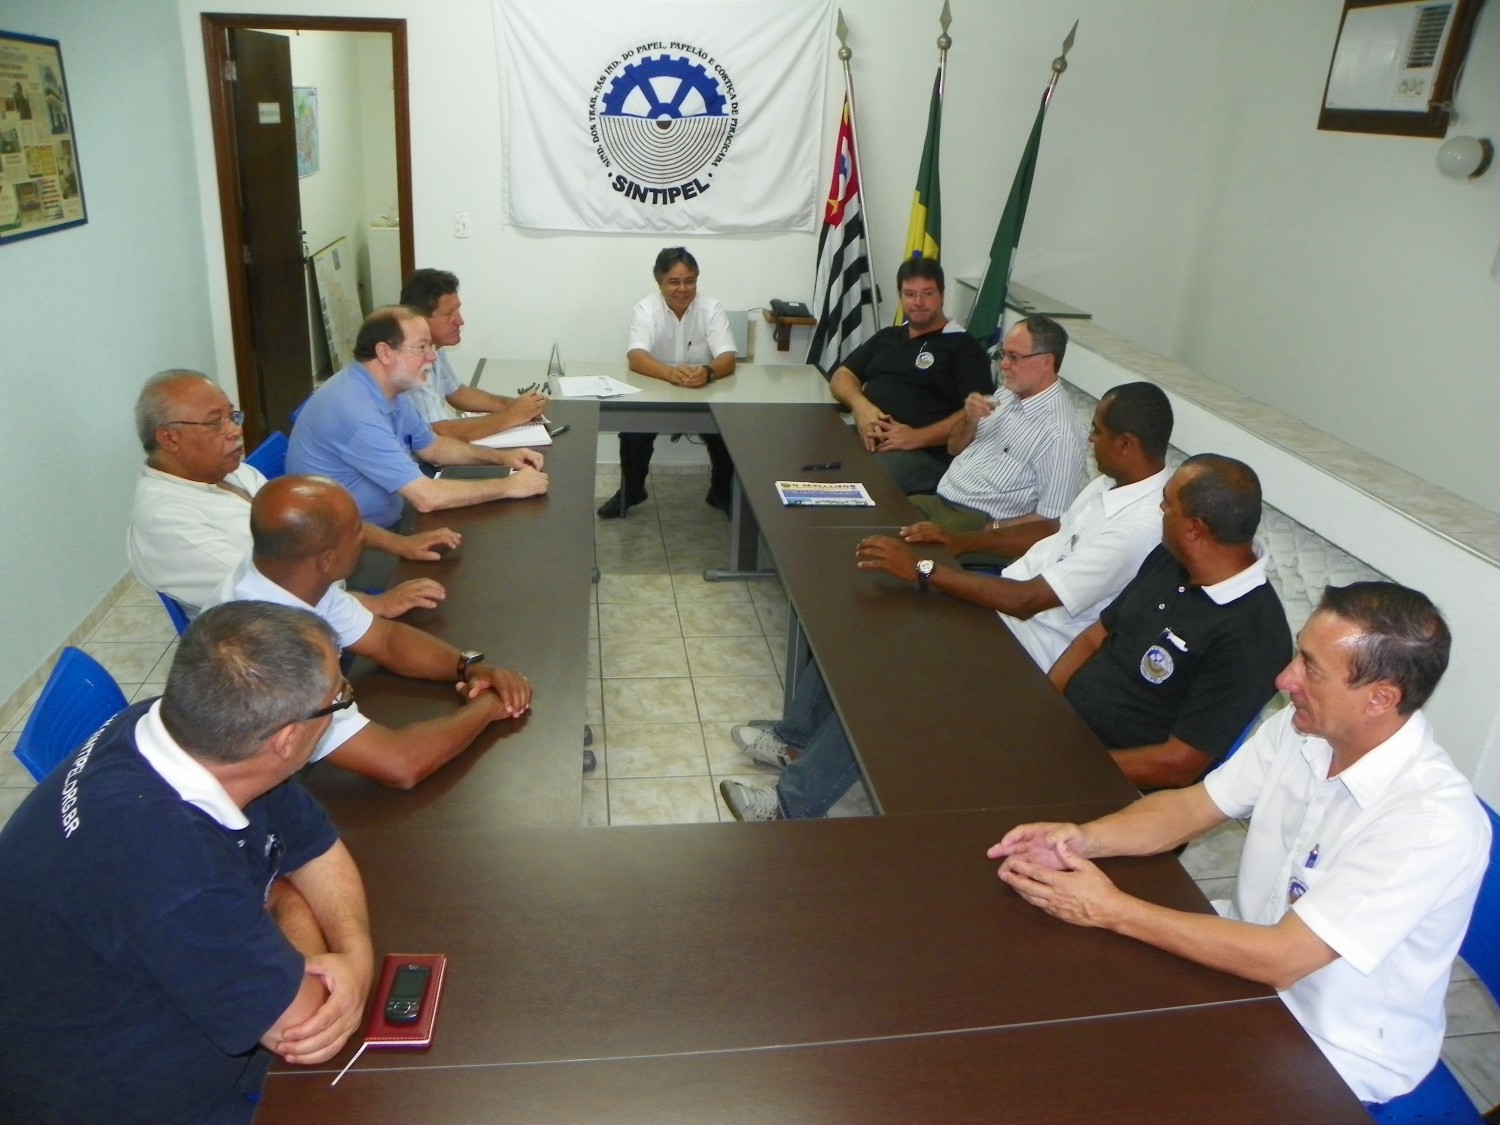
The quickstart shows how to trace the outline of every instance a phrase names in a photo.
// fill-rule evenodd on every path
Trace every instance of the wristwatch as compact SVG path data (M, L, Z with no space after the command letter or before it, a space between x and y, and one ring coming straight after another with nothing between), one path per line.
M917 579L920 589L925 592L929 589L929 581L935 565L934 561L930 559L921 559L915 564Z
M712 383L715 379L715 374L710 365L706 364L702 366L705 373L707 383Z
M465 650L460 653L457 668L457 680L462 681L466 679L469 668L473 665L484 660L484 654L476 650Z

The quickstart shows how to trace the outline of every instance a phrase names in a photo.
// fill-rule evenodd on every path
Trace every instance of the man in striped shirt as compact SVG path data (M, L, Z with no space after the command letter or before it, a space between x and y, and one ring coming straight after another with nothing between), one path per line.
M972 549L1009 559L1020 556L1034 543L1057 531L1060 518L1085 484L1086 432L1057 377L1068 342L1067 332L1052 318L1034 315L1018 323L1006 335L998 355L1003 387L992 396L969 394L963 416L949 436L948 451L956 456L940 482L935 496L911 496L911 500L931 522L951 532L979 536Z

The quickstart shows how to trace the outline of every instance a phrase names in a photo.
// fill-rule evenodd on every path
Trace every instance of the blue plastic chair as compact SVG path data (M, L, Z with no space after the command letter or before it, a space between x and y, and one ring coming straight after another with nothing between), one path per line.
M190 619L183 605L175 599L158 590L158 595L179 637L183 635L190 624Z
M39 783L66 758L81 747L90 736L127 705L124 695L109 673L94 659L79 649L70 646L64 649L23 730L13 753Z
M1490 864L1481 884L1470 926L1459 953L1491 994L1500 996L1500 923L1500 825L1500 816L1482 801L1493 831ZM1372 1117L1383 1125L1405 1125L1409 1123L1443 1122L1481 1124L1484 1118L1445 1063L1439 1060L1433 1071L1411 1092L1382 1105L1371 1107Z
M285 463L288 447L288 439L280 430L271 434L251 453L245 457L245 461L260 471L268 480L275 479L285 474Z

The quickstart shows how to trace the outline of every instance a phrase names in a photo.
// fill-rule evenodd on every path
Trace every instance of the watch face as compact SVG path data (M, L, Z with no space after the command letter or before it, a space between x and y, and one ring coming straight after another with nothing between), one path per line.
M917 561L916 568L921 575L926 576L930 576L934 568L934 561L929 559Z

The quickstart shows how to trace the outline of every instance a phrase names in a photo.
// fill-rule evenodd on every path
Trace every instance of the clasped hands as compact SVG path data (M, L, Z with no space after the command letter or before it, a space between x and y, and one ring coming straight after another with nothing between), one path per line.
M867 451L877 453L923 448L923 444L916 438L916 431L911 427L897 421L888 414L873 408L860 412L856 420L861 439Z
M1118 908L1125 897L1091 859L1089 838L1078 825L1061 823L1032 823L1015 827L987 851L987 858L1003 860L997 875L1027 902L1054 917L1076 925L1110 928L1119 916Z
M481 663L470 665L468 680L455 682L455 690L467 701L478 699L487 692L492 693L493 719L510 718L524 714L532 706L533 688L528 678L517 672Z

